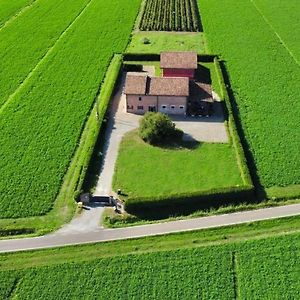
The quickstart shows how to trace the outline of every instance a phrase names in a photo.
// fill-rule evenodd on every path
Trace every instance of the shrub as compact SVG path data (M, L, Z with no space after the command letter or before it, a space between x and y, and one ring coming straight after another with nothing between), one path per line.
M178 139L182 137L182 131L175 128L175 124L172 121L166 114L150 112L145 114L145 116L140 120L139 135L143 140L151 144L159 144L167 142L171 140Z
M150 39L149 39L145 37L142 39L142 43L145 44L151 44L151 43Z

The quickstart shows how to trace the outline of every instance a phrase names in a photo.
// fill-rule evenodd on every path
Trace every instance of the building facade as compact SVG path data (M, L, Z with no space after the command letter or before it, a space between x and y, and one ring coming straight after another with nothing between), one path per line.
M176 78L150 77L141 73L132 73L128 72L126 79L125 89L127 112L138 114L143 114L147 112L160 112L168 114L183 115L186 113L187 105L187 98L189 95L189 82L188 78Z

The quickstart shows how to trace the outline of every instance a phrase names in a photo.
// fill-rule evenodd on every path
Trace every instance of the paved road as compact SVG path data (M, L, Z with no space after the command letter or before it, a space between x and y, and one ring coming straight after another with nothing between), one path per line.
M300 215L300 204L294 204L285 206L248 211L234 213L223 215L219 215L193 219L168 222L164 223L154 224L132 227L116 229L103 229L99 228L88 232L81 232L72 234L64 232L59 232L40 237L11 240L4 240L0 241L0 252L12 252L24 250L28 250L70 245L118 240L157 235L186 231L224 226L251 222L255 221L271 219L296 215Z

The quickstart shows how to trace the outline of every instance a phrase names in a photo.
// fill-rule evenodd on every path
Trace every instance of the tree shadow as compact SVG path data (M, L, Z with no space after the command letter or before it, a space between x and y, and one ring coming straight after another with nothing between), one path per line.
M183 139L184 137L184 132L183 135L181 138L173 139L167 139L166 141L159 143L151 144L151 146L167 150L194 150L200 148L203 143L200 142L196 140L191 137L190 138L189 140Z
M213 211L217 211L223 208L230 207L234 212L237 207L244 205L246 208L248 204L249 205L253 205L261 203L256 197L246 200L242 196L240 200L227 200L221 202L217 200L210 200L209 203L206 201L202 202L200 201L196 203L190 204L187 200L187 204L176 204L173 206L170 205L166 206L160 206L156 208L143 209L130 212L134 217L140 219L138 220L151 221L162 220L171 218L189 216L196 212L201 212L204 214L210 213ZM227 213L231 211L228 209Z

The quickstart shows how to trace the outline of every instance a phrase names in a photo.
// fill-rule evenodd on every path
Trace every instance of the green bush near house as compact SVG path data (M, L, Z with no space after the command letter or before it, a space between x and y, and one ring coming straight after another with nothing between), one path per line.
M145 141L150 144L159 144L171 142L175 140L179 140L182 138L183 132L175 127L175 125L172 121L169 116L166 115L159 112L157 113L151 112L147 112L144 116L140 121L139 132L139 136Z

